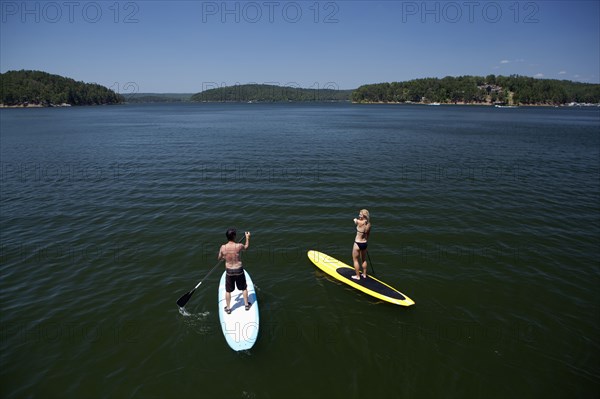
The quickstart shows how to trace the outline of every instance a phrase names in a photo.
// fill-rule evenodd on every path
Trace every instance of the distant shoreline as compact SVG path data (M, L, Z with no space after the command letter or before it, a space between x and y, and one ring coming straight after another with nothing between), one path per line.
M454 103L437 103L415 102L382 102L384 101L372 102L365 101L361 102L352 102L352 104L366 104L383 105L387 104L394 105L412 105L435 106L449 105L453 106L457 105L462 106L471 106L494 107L506 108L527 107L600 107L600 103L572 103L550 104L528 104L508 105L485 103L460 103L462 102Z
M58 104L24 104L8 105L0 103L0 108L66 108L74 106L71 104L66 103ZM104 105L102 104L95 104L98 105Z
M367 101L333 101L277 101L273 102L267 101L253 101L249 103L258 104L280 104L333 103L349 103L359 105L410 105L439 106L443 105L450 106L471 106L494 107L506 108L527 107L600 107L600 103L572 103L550 104L522 104L514 105L483 103L452 103L403 102L389 102L379 101L375 102ZM80 105L84 106L116 105L133 104L171 104L175 103L198 104L217 104L221 103L226 104L243 104L248 103L243 101L151 101L145 102L141 101L139 102L127 102L119 104L102 104ZM0 104L0 109L41 108L58 108L79 107L79 105L65 104L51 104L47 105L41 104L22 104L12 105Z
M402 82L367 84L354 89L341 90L327 86L317 89L254 83L230 86L219 86L196 93L141 93L135 92L122 95L98 84L79 82L72 79L39 71L20 70L0 73L0 82L3 88L0 98L0 108L30 108L63 107L86 105L103 105L131 103L196 102L233 103L287 103L350 102L354 104L408 104L431 105L461 105L511 107L597 106L600 101L600 84L586 84L564 80L538 79L516 75L506 76L467 76L415 79Z
M49 106L38 104L28 104L10 105L0 104L0 108L44 108L49 107Z

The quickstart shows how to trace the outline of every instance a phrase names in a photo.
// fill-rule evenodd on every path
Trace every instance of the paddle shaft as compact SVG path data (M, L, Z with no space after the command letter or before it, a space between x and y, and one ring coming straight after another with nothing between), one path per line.
M213 271L222 263L224 259L221 259L205 276L195 287L193 290L197 289L202 283L212 272Z
M376 274L375 270L374 269L373 264L370 257L369 251L367 249L367 255L369 262L370 265L374 275Z
M177 300L177 305L180 307L184 307L191 298L194 292L211 273L222 263L224 259L222 259L216 264L215 264L199 283L190 291L185 294ZM243 237L237 242L240 243L245 238Z

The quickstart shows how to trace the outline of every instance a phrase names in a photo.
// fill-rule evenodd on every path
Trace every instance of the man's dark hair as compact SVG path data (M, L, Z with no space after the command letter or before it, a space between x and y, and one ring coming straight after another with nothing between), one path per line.
M226 235L227 239L230 241L236 240L235 239L237 233L235 228L231 228L227 230Z

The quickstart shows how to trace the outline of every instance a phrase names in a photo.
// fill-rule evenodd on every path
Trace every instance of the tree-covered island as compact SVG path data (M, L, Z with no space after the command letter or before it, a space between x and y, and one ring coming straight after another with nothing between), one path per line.
M352 94L352 90L339 90L327 88L315 89L262 84L244 84L242 85L226 86L207 90L197 93L191 97L191 101L198 102L306 102L320 102L343 101L349 101Z
M469 76L419 79L403 82L384 83L363 85L352 92L352 101L356 103L425 103L509 105L562 105L570 103L600 103L600 85L581 83L563 80L540 79L516 75L502 76L489 75L485 77Z
M19 70L21 71L10 71L0 74L0 106L6 107L33 106L54 106L87 105L119 104L125 100L122 96L107 88L98 84L79 82L72 79L39 71Z

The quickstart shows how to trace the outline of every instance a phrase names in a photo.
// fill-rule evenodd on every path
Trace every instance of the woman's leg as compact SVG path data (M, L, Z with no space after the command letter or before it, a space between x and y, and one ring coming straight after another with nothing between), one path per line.
M367 262L366 253L367 249L359 251L361 252L362 265L363 275L364 278L368 277L367 276Z
M359 258L360 254L360 251L357 244L355 242L353 245L352 254L354 267L356 274L357 275L353 276L351 277L357 280L360 280L360 262Z

